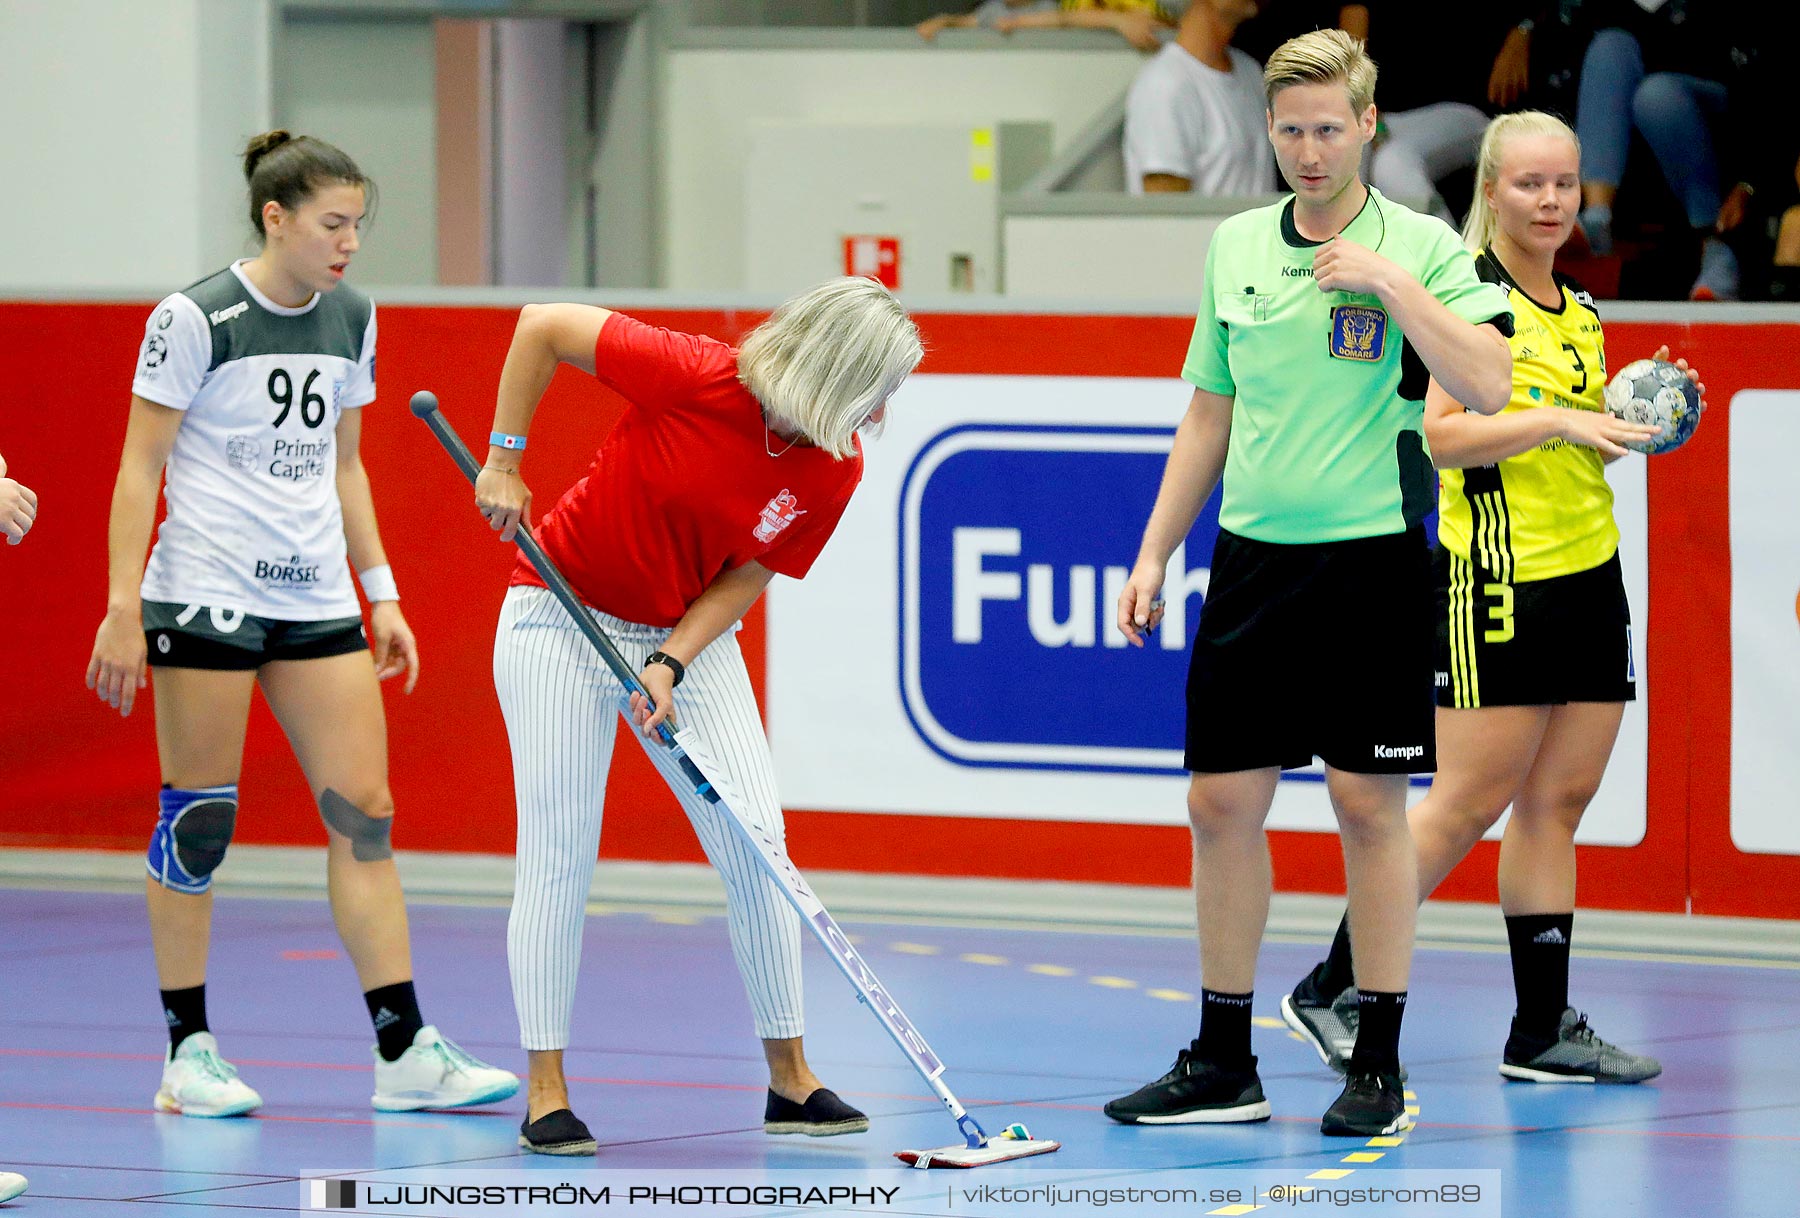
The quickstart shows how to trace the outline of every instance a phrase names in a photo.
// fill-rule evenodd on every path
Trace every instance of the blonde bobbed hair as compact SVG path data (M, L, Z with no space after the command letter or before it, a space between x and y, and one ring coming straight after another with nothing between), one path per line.
M888 289L870 279L847 277L827 281L782 304L741 342L738 361L738 379L763 406L768 420L801 433L809 442L841 459L856 454L855 434L919 364L924 353L916 325Z

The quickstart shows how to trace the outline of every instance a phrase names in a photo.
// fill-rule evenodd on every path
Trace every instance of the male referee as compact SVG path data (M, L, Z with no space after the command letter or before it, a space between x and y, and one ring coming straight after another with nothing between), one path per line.
M1203 984L1199 1035L1163 1077L1105 1106L1108 1117L1130 1124L1223 1123L1269 1119L1249 1034L1254 973L1273 882L1264 824L1282 770L1323 760L1345 860L1361 1024L1344 1089L1322 1118L1326 1135L1381 1136L1407 1127L1398 1050L1415 926L1416 860L1404 813L1409 774L1435 770L1431 587L1422 521L1435 502L1435 476L1421 436L1428 379L1484 414L1501 410L1511 394L1511 312L1502 290L1479 279L1471 256L1446 224L1387 200L1360 180L1362 153L1376 132L1375 67L1360 42L1335 29L1294 38L1271 54L1264 72L1271 143L1293 197L1225 220L1209 247L1196 326L1182 374L1196 389L1178 431L1134 570L1119 600L1119 627L1135 645L1159 622L1166 564L1223 473L1221 527L1188 675L1185 759Z

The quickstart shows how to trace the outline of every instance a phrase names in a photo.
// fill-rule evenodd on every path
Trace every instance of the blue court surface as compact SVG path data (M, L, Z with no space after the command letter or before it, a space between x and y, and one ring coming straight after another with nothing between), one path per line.
M1275 1120L1262 1126L1126 1128L1105 1119L1100 1104L1162 1073L1195 1030L1196 953L1190 934L843 920L871 964L950 1067L944 1078L992 1134L1015 1120L1064 1145L1061 1153L973 1172L910 1172L891 1152L957 1142L954 1125L816 946L808 941L808 1055L821 1077L875 1119L870 1133L829 1139L773 1138L760 1131L765 1072L718 913L616 912L591 917L569 1064L576 1106L602 1143L598 1159L523 1157L515 1146L523 1095L480 1112L383 1115L369 1109L371 1033L351 969L318 900L220 899L216 914L209 1014L223 1051L267 1102L255 1118L206 1120L151 1113L164 1045L141 897L113 892L0 889L6 1002L0 1012L0 1167L28 1174L31 1189L0 1212L121 1218L303 1209L308 1177L387 1182L572 1180L600 1186L647 1179L669 1187L752 1181L804 1189L846 1182L903 1190L891 1198L824 1204L566 1206L567 1212L999 1214L1305 1212L1570 1216L1795 1215L1800 1209L1800 971L1791 963L1577 952L1573 994L1606 1038L1661 1058L1666 1073L1646 1086L1607 1088L1506 1083L1495 1071L1512 1004L1507 958L1497 950L1420 950L1403 1044L1418 1112L1416 1129L1381 1146L1320 1136L1317 1121L1339 1084L1278 1022L1280 994L1320 953L1320 944L1270 943L1263 956L1255 1036ZM490 906L413 904L416 973L425 1016L478 1056L523 1073L505 964L505 909ZM1486 1182L1482 1203L1343 1205L1320 1193L1302 1204L1269 1197L1271 1183L1308 1179L1315 1191L1426 1180ZM1011 1202L966 1191L997 1184L1165 1188L1171 1180L1197 1188L1199 1203L1086 1204L1041 1193ZM377 1195L372 1182L359 1209L393 1214L562 1213L519 1192L502 1208ZM1246 1186L1251 1200L1215 1194Z

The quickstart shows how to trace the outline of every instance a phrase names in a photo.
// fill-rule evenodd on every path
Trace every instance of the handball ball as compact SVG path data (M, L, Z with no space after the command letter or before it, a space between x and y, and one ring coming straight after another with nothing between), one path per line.
M1666 360L1641 359L1629 364L1612 377L1604 392L1604 404L1609 413L1630 422L1657 425L1662 431L1645 444L1630 443L1625 446L1650 455L1671 451L1681 446L1694 434L1700 420L1701 406L1698 390L1685 372Z

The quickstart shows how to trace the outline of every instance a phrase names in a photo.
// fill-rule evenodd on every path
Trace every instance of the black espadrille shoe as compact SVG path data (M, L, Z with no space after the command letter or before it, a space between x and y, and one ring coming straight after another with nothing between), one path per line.
M795 1103L770 1090L767 1094L764 1123L765 1132L771 1134L803 1134L816 1137L863 1132L869 1128L869 1121L866 1115L845 1102L829 1089L819 1088L813 1092L803 1104Z
M522 1122L518 1144L529 1153L564 1156L589 1156L597 1154L597 1142L584 1123L567 1108L553 1110L537 1120Z

